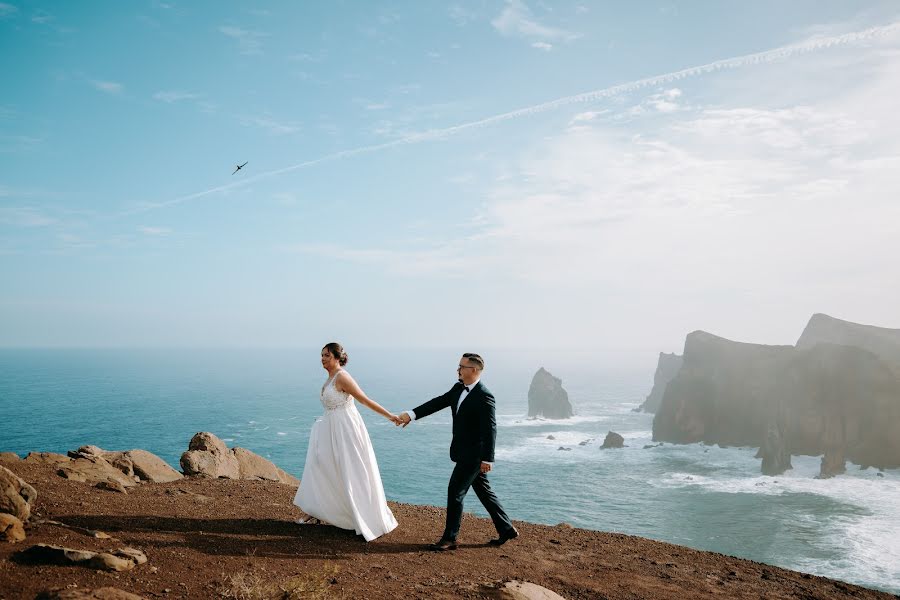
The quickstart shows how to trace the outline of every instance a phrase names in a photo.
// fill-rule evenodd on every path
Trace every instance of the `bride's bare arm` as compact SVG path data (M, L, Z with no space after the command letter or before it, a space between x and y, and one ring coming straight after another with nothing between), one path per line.
M337 375L335 382L335 386L339 391L350 394L358 401L370 409L379 414L394 422L398 419L398 417L367 396L351 376L345 370Z

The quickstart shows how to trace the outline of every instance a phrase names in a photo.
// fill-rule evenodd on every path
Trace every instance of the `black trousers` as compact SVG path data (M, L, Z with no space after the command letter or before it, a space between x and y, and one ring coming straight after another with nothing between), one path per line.
M448 487L447 513L445 530L442 539L447 540L456 540L461 525L463 510L464 499L470 487L474 488L476 494L490 516L498 533L502 535L512 531L514 527L491 488L486 475L480 472L480 461L473 463L457 463L451 476Z

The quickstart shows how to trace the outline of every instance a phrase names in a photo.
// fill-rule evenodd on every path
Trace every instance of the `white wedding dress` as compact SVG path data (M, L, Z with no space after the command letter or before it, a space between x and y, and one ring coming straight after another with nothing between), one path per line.
M393 530L398 524L387 505L379 470L369 435L352 396L336 389L333 382L340 370L323 385L320 399L325 409L324 415L315 422L311 431L305 465L300 485L293 503L309 515L340 528L352 530L370 541Z

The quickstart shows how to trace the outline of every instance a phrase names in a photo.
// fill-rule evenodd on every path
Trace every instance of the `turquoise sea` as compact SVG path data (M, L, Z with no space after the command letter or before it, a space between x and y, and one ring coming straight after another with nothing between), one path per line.
M643 368L621 368L585 353L481 350L488 363L483 379L498 399L498 442L492 483L512 519L622 532L733 555L900 594L900 471L860 470L851 464L847 474L830 480L816 480L818 457L794 457L794 469L778 478L761 477L754 449L670 444L651 448L652 415L631 412L651 390L655 356ZM280 350L0 350L0 452L65 451L90 443L112 451L142 447L176 466L193 433L210 430L228 443L255 451L301 478L309 429L321 410L317 394L325 379L316 348ZM389 500L442 506L449 472L450 414L444 411L401 430L361 406L376 451ZM459 351L430 349L350 350L349 370L369 395L396 413L446 391L454 382ZM542 365L563 380L577 416L561 421L527 419L527 391L534 372ZM624 435L628 447L616 450L598 449L609 429ZM473 493L465 509L485 515Z

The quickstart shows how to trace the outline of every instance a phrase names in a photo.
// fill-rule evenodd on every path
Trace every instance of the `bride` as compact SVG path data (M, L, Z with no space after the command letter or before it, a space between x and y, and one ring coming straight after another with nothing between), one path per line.
M301 483L293 502L310 517L297 522L304 523L316 520L354 531L370 541L397 528L397 522L387 505L379 470L367 429L353 399L397 424L398 417L367 397L352 377L342 368L349 359L340 344L331 342L321 350L321 364L330 376L322 388L320 400L325 409L324 415L314 423L310 436L306 460Z

